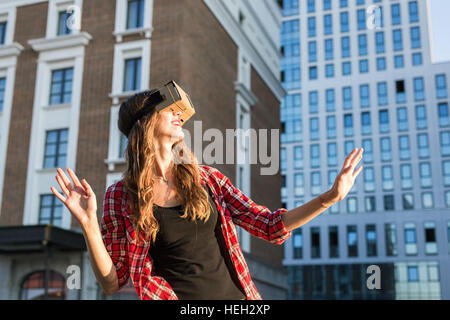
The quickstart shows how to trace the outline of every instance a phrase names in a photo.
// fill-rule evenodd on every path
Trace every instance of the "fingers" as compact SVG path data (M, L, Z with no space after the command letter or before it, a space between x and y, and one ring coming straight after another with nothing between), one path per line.
M58 168L57 171L59 175L59 176L62 180L63 181L63 185L67 188L71 188L71 183L69 179L67 177L62 169Z
M78 187L82 188L82 186L78 178L74 172L69 168L67 170L74 183L75 186Z
M84 188L87 195L87 196L91 196L93 195L93 191L91 187L87 182L85 179L81 179L83 180L81 182Z
M356 178L361 171L362 171L363 167L364 166L360 166L353 174L353 178Z
M57 181L61 188L61 189L66 196L69 197L70 193L70 192L66 186L66 185L63 180L58 174L56 177L56 179ZM70 185L70 182L69 183Z
M348 166L349 170L351 170L356 167L356 166L362 158L363 148L360 148L358 152L355 151L359 149L354 149L347 158L345 164L344 163L344 168L347 168Z
M345 160L344 164L344 168L347 168L349 165L353 156L354 156L357 150L357 148L355 148L347 157Z
M53 187L51 187L51 190L58 199L63 203L65 203L66 199Z

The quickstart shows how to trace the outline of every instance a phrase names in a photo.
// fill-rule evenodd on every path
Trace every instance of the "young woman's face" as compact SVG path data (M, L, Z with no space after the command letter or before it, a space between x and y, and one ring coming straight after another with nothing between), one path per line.
M176 142L184 138L184 133L181 126L180 115L181 117L181 111L169 110L168 111L160 112L158 124L157 131L160 137L164 137L165 136L170 138L172 142Z

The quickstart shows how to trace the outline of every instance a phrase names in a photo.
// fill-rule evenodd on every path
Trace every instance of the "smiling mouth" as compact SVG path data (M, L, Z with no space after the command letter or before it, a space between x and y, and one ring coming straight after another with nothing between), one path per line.
M176 121L172 121L172 125L173 124L177 126L181 126L181 122L178 120Z

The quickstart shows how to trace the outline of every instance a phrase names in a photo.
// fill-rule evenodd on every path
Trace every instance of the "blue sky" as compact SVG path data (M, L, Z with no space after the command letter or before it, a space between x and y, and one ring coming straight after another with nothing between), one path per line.
M450 0L426 0L429 1L430 6L432 41L432 52L433 62L450 61Z

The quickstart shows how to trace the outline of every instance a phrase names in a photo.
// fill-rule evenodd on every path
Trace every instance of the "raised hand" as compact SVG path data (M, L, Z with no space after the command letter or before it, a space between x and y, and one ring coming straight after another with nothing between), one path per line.
M96 197L90 186L84 178L80 183L78 178L70 168L66 169L73 182L72 184L65 174L64 171L59 168L57 170L58 174L56 179L66 197L62 195L52 186L51 190L55 195L71 212L83 227L92 222L97 222L96 211L97 213L97 204Z
M345 197L351 189L353 185L356 178L362 170L363 167L361 165L355 172L354 170L362 158L363 149L361 148L358 150L356 147L347 157L345 161L342 169L336 178L334 184L330 190L333 200L337 202L345 198Z

